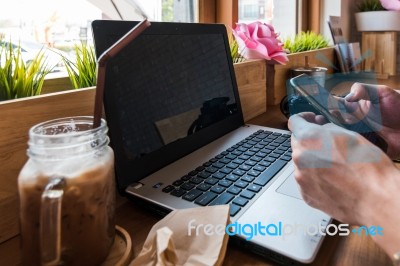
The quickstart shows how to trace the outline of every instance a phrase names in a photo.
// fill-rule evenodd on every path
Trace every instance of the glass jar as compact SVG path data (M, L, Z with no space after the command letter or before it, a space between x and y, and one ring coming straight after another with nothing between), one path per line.
M107 134L108 128L104 119L98 128L92 129L93 117L68 117L49 121L33 126L29 132L28 153L29 159L21 170L18 179L18 185L20 200L20 224L22 243L22 260L24 265L98 265L106 258L113 243L115 234L115 224L114 220L115 198L114 160L112 149L108 146L109 140Z

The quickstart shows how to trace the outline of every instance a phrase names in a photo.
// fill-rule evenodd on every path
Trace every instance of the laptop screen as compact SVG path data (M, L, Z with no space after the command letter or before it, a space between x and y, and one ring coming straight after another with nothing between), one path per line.
M109 61L107 66L104 102L106 116L110 130L111 143L116 155L117 178L121 189L217 138L242 125L243 121L228 47L225 28L221 25L190 24L186 23L153 23L150 27L117 55ZM97 57L135 25L135 22L117 21L94 21L93 28Z

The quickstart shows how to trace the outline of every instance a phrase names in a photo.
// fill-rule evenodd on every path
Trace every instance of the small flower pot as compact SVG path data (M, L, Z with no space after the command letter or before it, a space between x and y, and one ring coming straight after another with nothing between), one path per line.
M368 12L361 12L355 13L356 26L358 31L400 31L400 11L370 11Z

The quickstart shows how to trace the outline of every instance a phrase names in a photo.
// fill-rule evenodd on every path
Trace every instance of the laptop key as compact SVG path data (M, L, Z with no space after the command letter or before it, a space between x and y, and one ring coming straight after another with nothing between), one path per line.
M235 186L234 186L232 186L226 191L232 194L237 195L243 190L241 189L240 188Z
M199 172L203 171L205 168L204 166L198 166L195 170Z
M214 158L220 159L224 157L224 155L220 154L218 155Z
M210 167L207 167L205 171L206 171L210 173L214 173L218 171L218 168L212 166L208 166Z
M246 152L247 150L247 148L246 148L242 146L243 147L239 147L238 150L238 151L242 152Z
M196 176L203 179L209 178L207 177L211 176L211 173L204 171L201 172Z
M251 166L244 164L245 165L241 165L239 168L245 171L247 171L251 169Z
M243 160L247 160L251 157L250 156L243 154L237 158L239 158L239 159Z
M261 151L257 153L256 152L256 156L263 158L267 156L267 153L261 152Z
M228 174L230 175L226 176L226 179L230 181L234 181L233 182L239 179L239 176L232 174Z
M230 154L225 157L231 160L234 160L237 156L231 153L232 154Z
M241 207L238 207L240 206L234 204L230 204L230 216L232 216L232 217L236 215L241 209Z
M223 168L219 171L225 174L230 174L232 171L232 169L225 167Z
M235 169L232 173L239 176L244 176L242 175L246 174L246 171L239 169Z
M248 202L248 200L244 198L240 197L238 197L234 199L233 202L233 203L242 207L244 207Z
M253 166L257 164L255 161L249 160L250 161L246 161L245 164L251 166Z
M285 155L280 158L281 159L286 161L290 161L291 159L291 157L287 156L285 156Z
M236 156L239 156L243 153L237 150L233 151L232 154Z
M208 205L210 206L217 205L221 205L228 204L234 197L235 196L229 193L225 192L219 196Z
M208 205L210 202L216 198L218 194L209 191L202 194L202 195L197 198L194 202L199 205L204 206Z
M270 157L268 157L264 159L264 161L272 163L275 162L276 158Z
M268 167L272 164L271 163L266 161L263 161L259 162L259 165L266 167Z
M191 176L187 175L184 176L183 177L182 175L181 180L186 181L190 180Z
M227 175L221 172L216 172L218 173L213 174L212 177L220 180L224 178L224 177Z
M212 177L210 177L208 178L204 181L206 184L212 185L216 185L214 184L218 183L218 179Z
M224 167L225 165L225 164L220 162L216 162L215 164L214 162L212 166L219 169Z
M213 187L209 190L218 194L220 194L225 191L225 188L221 186L217 186L219 185Z
M239 165L232 162L228 164L225 166L232 169L236 169Z
M205 162L203 165L203 166L208 167L212 165L212 162Z
M211 185L203 183L200 184L195 188L202 191L206 191L210 189L211 187Z
M187 192L186 190L179 188L177 188L173 190L170 194L177 197L181 197L183 195Z
M184 181L180 179L173 182L174 187L175 186L179 186L183 184L184 182Z
M260 162L263 158L258 156L253 156L249 159L256 162Z
M196 176L198 173L198 171L194 170L193 170L189 172L188 175L192 176Z
M231 162L231 160L226 158L224 158L218 161L223 164L227 164Z
M170 185L167 186L162 189L162 192L168 193L174 190L176 188L174 186Z
M251 184L246 188L249 190L253 192L257 192L256 193L260 191L262 187L259 185L255 184Z
M244 163L245 160L238 158L236 158L236 159L232 161L232 162L240 165Z
M285 153L285 151L278 149L277 149L273 152L280 155L281 155Z
M255 179L255 177L247 175L245 175L240 179L242 180L250 183L251 182Z
M248 190L244 190L240 195L242 197L248 199L252 199L255 195L255 193Z
M226 180L222 180L218 182L219 185L225 187L230 187L231 186L233 182Z
M255 177L259 176L261 172L256 170L254 170L254 167L253 169L247 172L247 174Z
M265 170L267 168L261 165L258 165L253 168L253 169L261 172Z
M193 177L190 179L190 183L191 182L195 184L199 184L203 182L203 179L198 177Z
M281 169L285 166L287 162L283 160L278 160L274 163L254 181L254 185L255 184L262 186L265 186Z
M203 192L199 190L195 189L194 189L190 191L185 194L182 198L189 201L193 201L194 200L202 194Z
M242 188L242 189L247 187L249 183L245 181L241 180L237 181L234 185L237 187Z
M185 190L190 190L194 188L195 184L187 182L188 183L185 183L179 187Z

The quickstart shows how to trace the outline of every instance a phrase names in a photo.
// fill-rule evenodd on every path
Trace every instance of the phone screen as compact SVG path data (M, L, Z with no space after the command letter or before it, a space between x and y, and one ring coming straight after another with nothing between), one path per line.
M339 126L359 133L371 142L379 147L385 152L387 149L387 144L382 137L377 134L366 122L355 117L352 113L348 111L344 104L344 100L337 96L332 95L330 92L318 84L312 77L305 74L290 79L290 84L294 89L295 93L303 98L311 105L322 115L329 121Z

